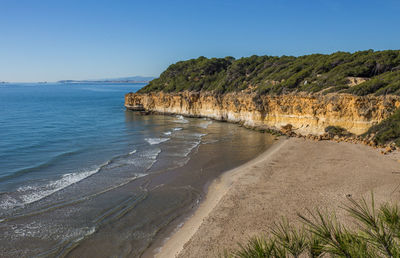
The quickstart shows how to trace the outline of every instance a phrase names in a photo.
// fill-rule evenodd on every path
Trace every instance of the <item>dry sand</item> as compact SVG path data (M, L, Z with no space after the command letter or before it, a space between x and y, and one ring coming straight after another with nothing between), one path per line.
M267 232L269 228L283 216L288 217L290 221L298 222L297 212L305 214L306 208L313 209L317 207L337 211L339 219L344 219L345 212L340 207L347 203L346 195L350 195L354 198L369 197L372 190L377 202L400 200L400 166L398 153L387 156L381 155L379 151L366 146L347 143L339 143L328 141L315 142L303 139L292 138L282 140L255 159L235 169L225 173L211 185L205 199L194 214L162 247L158 257L217 257L225 250L237 248L239 242L244 243L252 236Z

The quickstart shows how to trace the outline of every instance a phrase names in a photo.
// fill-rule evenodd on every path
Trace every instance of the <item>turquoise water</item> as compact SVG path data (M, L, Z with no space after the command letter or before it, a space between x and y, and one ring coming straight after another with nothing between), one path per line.
M60 256L85 257L136 257L143 253L154 241L163 236L198 204L204 194L205 186L224 171L239 165L253 158L271 145L271 137L230 124L203 119L185 118L181 116L143 115L124 109L124 95L129 92L135 92L145 84L1 84L0 89L0 257Z
M132 131L124 115L124 94L130 91L135 91L141 88L144 84L129 85L117 84L110 85L70 84L6 84L0 87L0 187L1 193L37 187L37 191L31 191L16 198L0 199L0 208L8 208L36 200L43 197L57 189L82 179L97 170L101 164L105 164L112 157L132 152L147 134L143 129L146 125L141 122L135 123L136 130ZM54 187L46 187L50 182L55 183Z

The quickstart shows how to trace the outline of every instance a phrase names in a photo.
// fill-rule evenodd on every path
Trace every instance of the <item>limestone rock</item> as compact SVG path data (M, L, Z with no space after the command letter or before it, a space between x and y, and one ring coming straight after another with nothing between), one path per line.
M323 134L326 127L330 125L343 127L348 131L358 135L367 131L370 126L380 122L390 115L396 108L400 107L400 96L356 96L349 94L330 93L325 95L319 94L294 93L283 95L258 95L254 93L236 93L216 94L212 92L178 92L172 93L154 92L152 93L130 93L125 96L125 106L129 109L142 108L147 111L177 114L199 117L207 117L219 120L241 123L245 126L255 128L259 127L278 128L284 127L290 124L292 128L296 128L296 134L312 134L316 135Z

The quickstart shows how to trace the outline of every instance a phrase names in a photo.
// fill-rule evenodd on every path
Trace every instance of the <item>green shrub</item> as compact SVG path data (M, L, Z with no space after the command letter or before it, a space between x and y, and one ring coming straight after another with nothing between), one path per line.
M326 132L332 136L338 135L339 136L347 136L352 135L346 129L339 126L329 126L325 128L325 132Z
M392 141L396 143L397 146L400 146L400 109L397 109L392 115L380 123L371 127L364 136L368 136L372 134L374 134L374 141L379 144L385 144Z
M349 204L344 207L347 212L355 221L354 225L345 225L339 222L334 213L328 213L317 210L314 212L308 211L307 215L298 214L302 224L301 228L290 225L287 220L277 224L272 228L270 234L252 238L244 245L240 244L238 250L228 251L225 252L225 257L250 258L281 257L364 257L400 257L400 212L398 206L387 203L381 205L379 209L375 209L374 199L372 195L370 205L364 198L359 201L349 198Z
M196 59L178 62L169 66L158 78L153 80L139 92L163 91L167 92L186 91L215 91L220 93L245 90L251 86L253 90L263 94L281 94L294 91L317 92L329 88L330 92L346 92L358 95L377 94L400 94L400 50L375 51L369 50L352 53L339 52L328 55L314 54L297 57L291 56L252 56L235 60L233 57L213 58L200 57ZM348 76L363 77L370 80L353 87L348 86Z

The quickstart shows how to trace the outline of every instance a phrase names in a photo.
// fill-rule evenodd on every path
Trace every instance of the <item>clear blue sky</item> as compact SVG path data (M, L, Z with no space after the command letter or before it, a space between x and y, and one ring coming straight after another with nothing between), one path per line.
M62 79L89 79L144 75L158 76L168 65L177 61L202 56L211 57L263 55L300 55L312 53L330 53L340 50L345 51L395 49L400 49L400 1L396 0L336 0L319 0L229 1L207 0L166 1L78 0L0 0L0 81L54 81Z

